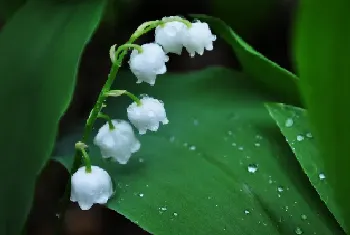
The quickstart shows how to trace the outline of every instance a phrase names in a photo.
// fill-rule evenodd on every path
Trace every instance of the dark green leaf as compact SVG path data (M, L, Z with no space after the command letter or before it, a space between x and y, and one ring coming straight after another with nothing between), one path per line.
M301 102L299 98L298 84L298 80L296 76L288 71L280 67L280 66L264 57L263 55L256 51L249 45L242 40L231 28L222 21L220 19L204 15L192 15L192 16L208 23L212 28L212 29L218 36L223 38L227 43L231 45L237 57L243 68L244 72L257 81L264 87L274 93L279 95L283 102L301 107Z
M3 23L7 21L19 8L25 4L26 0L10 0L12 1L6 0L0 0L0 23Z
M331 186L328 182L327 178L324 172L325 166L324 160L321 155L315 139L311 133L307 112L303 109L298 108L281 104L270 103L266 105L272 118L274 119L282 132L304 171L308 176L310 181L319 193L320 197L326 204L330 210L335 216L340 224L345 228L343 219L338 206L335 201L333 190Z
M3 153L0 166L0 177L1 181L0 202L1 213L0 222L0 233L8 235L19 235L31 206L36 177L50 156L55 140L59 120L65 111L70 102L75 83L79 60L85 44L98 24L104 5L104 1L91 0L72 3L68 2L46 1L31 1L21 8L3 29L0 35L0 106L2 110L0 121L2 134L0 141Z
M267 25L279 12L281 6L280 1L276 0L266 0L262 1L250 0L237 0L233 1L221 0L211 0L210 2L211 10L212 14L219 17L238 32L243 38L250 38L254 35L259 31L261 27Z
M244 75L225 69L213 68L199 72L184 74L169 74L159 77L154 88L144 84L135 85L136 77L120 73L117 80L118 89L126 89L137 94L144 93L164 101L170 123L155 133L148 133L140 138L142 145L141 149L127 165L103 162L97 149L93 145L90 153L93 157L93 163L102 166L108 170L118 185L116 196L108 202L108 207L119 212L153 234L196 234L200 235L215 234L281 234L286 235L301 231L307 234L343 234L335 220L328 216L328 211L320 200L275 124L262 104L261 100L265 100L264 95L255 93L256 89ZM127 97L119 97L110 100L105 111L114 118L126 118L126 107L131 103ZM57 155L68 156L74 151L74 142L79 140L81 133L78 129L74 134L65 138L57 146ZM63 157L59 160L69 166L70 157ZM257 164L257 173L248 173L248 166L252 171Z
M301 89L314 131L320 145L326 168L325 170L330 183L334 189L337 202L343 213L344 223L348 229L350 226L350 185L348 181L350 177L350 153L349 149L350 137L350 113L348 109L350 106L350 69L349 63L350 47L350 22L349 17L350 1L344 0L327 1L309 0L311 1L300 1L296 31L296 39L295 43L297 68L300 75Z

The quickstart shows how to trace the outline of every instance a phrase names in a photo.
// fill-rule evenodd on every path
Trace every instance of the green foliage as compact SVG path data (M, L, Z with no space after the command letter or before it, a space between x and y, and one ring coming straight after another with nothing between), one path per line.
M256 92L256 86L243 74L220 68L214 68L186 74L167 74L159 77L154 87L135 83L136 79L133 75L120 73L118 76L116 89L127 89L135 94L145 93L164 101L170 123L154 133L148 133L140 138L142 145L140 150L126 166L101 160L100 154L97 148L90 144L92 163L107 169L117 184L116 195L108 202L108 207L119 212L153 234L281 234L286 235L301 232L308 234L343 234L342 230L319 199L316 193L301 170L300 166L275 124L268 114L261 101L266 100L267 94ZM75 133L67 136L57 145L56 156L65 156L56 158L67 167L71 165L74 143L81 137L81 129L77 129ZM110 100L105 111L114 118L126 118L126 108L131 102L126 96ZM258 170L254 173L249 173L247 168L256 166ZM96 129L102 124L98 123Z
M311 123L314 129L314 133L317 137L326 169L325 170L330 183L334 189L338 206L342 209L344 221L347 228L350 228L350 205L349 201L350 195L349 173L350 165L349 147L350 139L350 113L347 108L350 107L350 68L349 64L350 46L350 22L349 18L350 1L346 0L336 0L331 2L324 0L312 0L308 1L301 1L296 27L295 50L297 66L298 72L300 76L300 86L308 111Z
M1 182L0 201L1 214L0 219L0 233L8 235L19 235L31 206L36 178L50 156L55 140L59 120L65 111L72 97L79 60L85 45L98 24L105 2L92 0L72 3L66 2L59 3L55 1L42 0L40 1L31 1L21 8L2 30L0 36L0 105L2 109L2 114L0 120L2 134L0 141L0 146L3 152L0 167L0 178Z
M268 24L268 22L274 20L273 17L277 15L281 5L279 0L266 0L262 1L250 0L237 0L233 1L221 0L211 0L210 2L211 8L210 8L213 15L219 17L238 32L243 38L247 39L252 37L256 32L260 30L262 25Z
M211 26L213 31L220 37L224 39L233 48L234 52L242 66L245 73L260 83L262 88L270 91L284 102L298 106L301 106L301 102L299 97L298 80L296 76L288 71L282 68L277 64L269 60L262 55L245 42L226 24L220 19L204 15L191 15L194 17L206 22Z
M319 194L321 199L325 202L327 206L334 215L339 223L345 228L343 219L338 206L336 203L333 190L327 179L326 175L324 174L325 164L323 158L322 158L316 141L310 130L310 126L307 113L304 109L296 108L296 107L273 103L270 103L266 105L271 116L276 122L306 174L314 187L315 187Z

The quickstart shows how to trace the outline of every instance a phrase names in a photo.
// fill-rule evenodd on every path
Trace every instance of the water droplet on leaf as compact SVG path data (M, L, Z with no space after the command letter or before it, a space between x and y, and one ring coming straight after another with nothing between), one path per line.
M303 234L303 232L300 227L298 227L295 229L295 233L299 235Z
M255 164L249 164L248 167L248 172L250 173L254 173L258 170L258 166Z
M301 141L305 139L304 138L302 135L298 135L297 137L297 141Z
M285 127L292 127L294 122L293 123L293 119L292 118L288 118L285 123Z
M326 177L324 173L320 173L319 175L319 179L322 180L324 180Z

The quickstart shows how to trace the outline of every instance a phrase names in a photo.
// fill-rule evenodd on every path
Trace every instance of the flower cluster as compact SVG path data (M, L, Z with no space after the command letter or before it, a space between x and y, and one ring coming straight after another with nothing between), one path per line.
M106 124L101 127L94 139L93 143L99 147L102 157L110 159L121 164L126 164L132 155L141 149L141 144L133 130L132 124L138 130L139 135L144 135L148 131L158 131L160 124L165 125L169 123L163 101L147 96L140 99L128 91L124 90L109 90L115 76L116 72L120 66L127 49L133 48L130 57L129 64L131 72L135 75L137 79L136 83L140 83L145 82L152 86L155 85L157 75L163 74L167 72L166 64L169 60L168 53L181 54L184 47L192 58L197 54L202 55L205 50L213 50L213 43L216 39L207 24L199 21L192 23L180 17L174 16L170 17L164 17L163 20L147 22L141 25L131 37L128 43L119 46L116 51L116 46L111 46L110 56L113 64L110 75L87 122L87 129L91 128L95 119L99 117L107 120ZM85 164L74 173L71 179L71 201L78 202L82 210L89 210L93 204L105 204L112 195L113 188L111 178L107 172L98 166L91 166L90 160L85 148L89 147L80 141L76 146L78 153L82 154ZM112 119L107 115L102 113L103 104L108 97L117 97L123 95L128 95L133 101L126 110L129 121L124 120ZM155 27L155 42L142 45L132 44L138 37Z

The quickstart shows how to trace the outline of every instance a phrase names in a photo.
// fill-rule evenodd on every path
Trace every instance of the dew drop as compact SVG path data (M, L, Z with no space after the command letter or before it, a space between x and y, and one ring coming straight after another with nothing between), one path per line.
M193 122L194 125L197 126L199 125L199 122L196 118Z
M231 136L232 136L233 132L230 130L229 132L228 130L228 135Z
M326 177L324 173L320 173L319 175L319 179L322 180L324 180Z
M280 186L278 187L277 188L278 193L279 192L283 192L283 188L284 187Z
M174 142L175 141L175 137L173 136L172 135L169 139L170 142Z
M259 143L254 143L255 146L258 147L262 144Z
M244 210L245 215L246 214L249 214L251 212L248 210Z
M294 123L292 118L288 118L285 123L285 127L292 127Z
M142 193L140 193L139 196L142 197L145 195Z
M301 228L299 227L298 226L295 230L295 233L299 235L303 234L303 232Z
M233 146L237 146L237 144L235 143L230 144Z
M144 159L143 158L139 158L139 162L142 163L144 162Z
M175 216L179 215L175 212L172 214Z
M186 147L188 146L188 143L184 143L183 146Z
M311 133L307 133L306 135L308 138L312 138L313 137Z
M141 99L142 98L149 97L147 96L149 95L144 93L139 95Z
M302 220L307 220L307 216L304 214L302 214L301 217Z
M162 207L161 209L162 211L166 211L168 209L166 207Z
M304 138L302 135L298 135L297 137L297 141L301 141L305 139Z
M258 170L258 166L255 164L249 164L248 167L248 172L250 173L254 173Z
M189 149L192 151L196 150L196 146L191 146Z
M244 148L245 147L242 146L238 147L238 149L242 151Z

